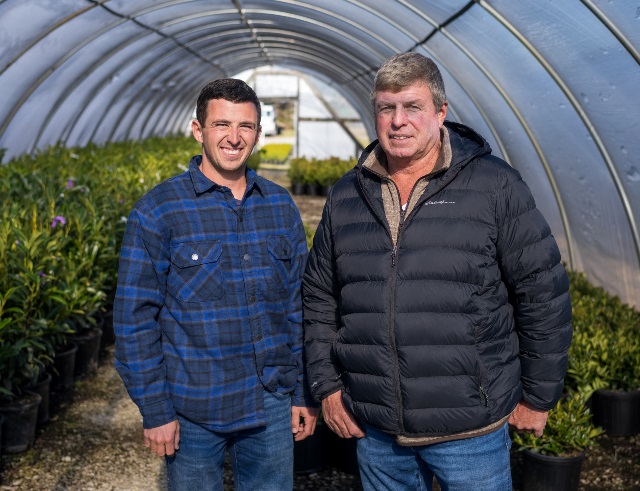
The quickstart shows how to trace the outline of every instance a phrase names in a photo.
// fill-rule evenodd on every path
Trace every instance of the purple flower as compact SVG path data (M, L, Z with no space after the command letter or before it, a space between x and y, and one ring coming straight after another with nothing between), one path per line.
M39 271L39 276L43 278L47 276L43 271Z
M119 200L119 204L124 204L124 198L122 198Z
M66 223L66 219L62 216L55 216L52 221L51 226L51 228L55 228L58 224L61 225L65 225Z
M70 189L74 187L74 181L72 179L68 179L67 183L66 184L66 189Z

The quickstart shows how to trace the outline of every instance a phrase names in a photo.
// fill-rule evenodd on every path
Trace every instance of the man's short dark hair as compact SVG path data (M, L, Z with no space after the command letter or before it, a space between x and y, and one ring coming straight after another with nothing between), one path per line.
M433 60L418 53L410 52L395 55L386 60L376 73L370 98L373 107L376 94L382 91L398 92L417 82L425 82L430 90L434 106L437 112L445 104L446 98L444 83L440 71Z
M213 81L207 84L201 91L197 100L196 115L197 119L203 127L206 123L208 101L216 99L223 99L233 103L239 103L250 102L254 104L256 108L258 119L258 126L260 125L261 119L261 107L259 99L253 89L242 80L229 78L221 78Z

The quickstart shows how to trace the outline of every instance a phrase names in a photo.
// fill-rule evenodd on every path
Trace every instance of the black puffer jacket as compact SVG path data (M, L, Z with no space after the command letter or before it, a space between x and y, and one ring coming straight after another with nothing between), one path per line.
M452 150L452 166L431 180L419 201L402 224L395 250L383 207L380 178L361 165L376 144L367 147L357 167L342 178L330 192L315 238L303 283L306 355L309 384L317 401L342 388L346 405L358 419L389 433L410 436L440 436L481 428L509 414L521 399L544 411L553 407L561 395L571 334L571 311L567 278L554 237L518 172L493 155L486 141L467 126L447 122Z

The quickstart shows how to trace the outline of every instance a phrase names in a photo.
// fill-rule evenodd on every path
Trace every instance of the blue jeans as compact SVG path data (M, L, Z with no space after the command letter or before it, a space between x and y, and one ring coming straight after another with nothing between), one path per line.
M165 457L167 468L167 482L169 491L202 491L223 489L223 466L227 447L234 474L235 489L251 491L259 490L272 491L280 491L291 490L293 486L293 438L291 424L291 395L276 394L264 391L264 403L267 420L267 426L229 433L214 432L179 416L180 430L179 450L171 457Z
M357 451L360 474L364 490L404 491L431 490L434 474L443 491L477 491L511 491L510 454L511 442L507 424L503 428L483 436L422 446L406 447L398 445L393 436L379 431L367 425L363 426L367 436L358 440Z

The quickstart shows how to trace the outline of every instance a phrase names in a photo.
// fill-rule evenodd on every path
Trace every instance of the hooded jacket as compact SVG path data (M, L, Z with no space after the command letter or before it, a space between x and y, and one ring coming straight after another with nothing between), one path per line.
M451 149L451 165L430 180L394 233L390 228L383 205L381 177L362 165L379 144L368 145L355 168L331 188L315 237L303 281L306 361L311 392L318 401L341 389L344 402L357 419L391 434L409 437L439 437L484 428L506 417L522 399L540 410L550 410L561 396L571 335L571 310L567 277L555 239L518 172L492 154L488 143L470 127L445 121Z

